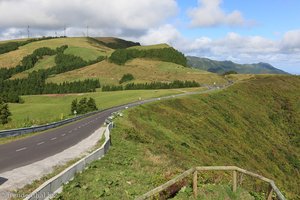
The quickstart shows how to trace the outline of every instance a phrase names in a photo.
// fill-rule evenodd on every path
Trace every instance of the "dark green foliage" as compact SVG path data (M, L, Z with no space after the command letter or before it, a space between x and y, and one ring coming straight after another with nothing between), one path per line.
M106 85L102 87L102 91L119 91L124 90L123 86L117 86L111 85L113 86L107 85Z
M134 84L136 83L130 83L124 86L104 86L102 87L102 91L108 91L127 90L131 90L158 89L165 89L180 88L199 87L200 87L200 84L194 81L182 81L176 80L170 83L159 82L145 83L140 83Z
M0 54L8 53L8 52L16 50L21 46L23 46L30 43L37 41L52 39L55 37L44 37L42 38L30 39L25 41L17 42L7 42L9 43L0 44Z
M118 49L114 52L112 54L110 58L109 58L111 62L121 65L125 64L128 60L136 58L148 58L160 60L162 61L175 63L180 65L185 66L187 65L187 61L185 57L182 53L178 51L173 48L163 48L159 49L147 49L143 50L133 49Z
M114 38L114 42L107 42L107 43L96 39L94 38L89 38L89 41L93 43L95 43L106 46L113 49L123 49L134 46L140 46L140 43L136 42L128 41L117 38Z
M0 44L0 54L3 54L8 52L13 51L18 49L19 45L17 42L7 42L9 43Z
M59 55L59 53L64 53L64 52L68 47L68 45L64 45L60 47L58 47L57 46L56 51Z
M4 93L0 95L0 99L1 99L6 103L22 103L24 102L22 98L18 95L12 91L8 93Z
M96 59L92 61L85 61L78 56L68 55L63 54L64 50L69 47L65 45L53 50L49 48L45 47L40 48L35 50L32 54L27 56L22 59L21 64L14 68L8 69L0 69L0 87L1 95L6 102L16 103L20 103L23 101L17 95L21 95L50 94L57 93L61 94L64 93L95 92L95 89L100 87L99 80L89 80L70 82L65 82L61 84L47 83L46 85L45 81L49 75L61 73L80 68L98 62L106 58L101 56ZM54 55L57 54L56 59L55 57L56 66L52 68L45 70L34 71L27 76L29 77L25 79L7 80L13 75L19 73L34 67L37 61L46 55Z
M69 46L65 45L61 47L59 47L55 50L51 49L47 47L43 47L35 50L32 54L25 56L21 61L21 65L19 65L14 68L7 69L5 68L1 68L0 71L0 79L4 80L8 79L13 75L25 71L34 67L34 66L38 61L40 59L44 56L49 55L49 56L54 55L58 52L62 52Z
M39 72L33 71L35 72L30 73L27 79L20 79L0 81L0 90L2 94L10 94L13 92L14 95L26 95L49 94L57 94L72 93L95 92L96 88L100 88L100 84L99 80L95 80L89 79L82 81L69 82L65 82L60 84L50 83L46 83L47 75L44 70L37 71Z
M71 113L74 114L75 110L77 113L78 100L76 99L74 99L71 104Z
M86 97L85 97L81 99L80 98L79 103L77 99L73 100L71 104L71 112L73 115L75 110L76 112L76 114L83 114L94 111L98 110L97 106L96 105L95 100L92 98L87 99Z
M9 119L9 116L11 116L11 114L8 107L8 104L6 103L1 99L0 100L0 122L2 125L8 123Z
M96 59L91 61L86 61L81 58L81 57L68 54L58 53L55 59L56 66L46 70L46 74L48 75L55 74L63 73L69 71L71 71L77 69L100 62L106 58L104 56L100 56Z
M235 71L232 70L230 71L225 72L221 75L225 76L226 75L235 74L239 74Z
M45 84L43 91L44 92L40 94L59 94L74 93L78 93L95 92L97 87L98 88L100 87L100 83L99 80L87 79L82 81L68 82L64 82L60 84L50 83Z
M128 73L129 74L124 74L120 81L119 80L119 84L121 84L125 82L127 82L133 80L134 80L134 76L132 74Z

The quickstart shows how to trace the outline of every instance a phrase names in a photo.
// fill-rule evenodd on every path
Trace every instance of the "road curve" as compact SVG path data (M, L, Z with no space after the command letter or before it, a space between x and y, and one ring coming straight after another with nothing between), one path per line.
M189 95L205 93L216 89L217 88L212 88L206 91L196 92L192 92L158 98L151 99L128 104L127 105L119 106L109 109L103 111L94 115L61 127L49 130L43 133L34 136L19 140L6 144L0 145L0 173L14 169L23 166L30 164L56 154L76 144L85 138L89 136L102 125L109 116L114 112L119 111L128 107L132 107L143 104L155 101Z

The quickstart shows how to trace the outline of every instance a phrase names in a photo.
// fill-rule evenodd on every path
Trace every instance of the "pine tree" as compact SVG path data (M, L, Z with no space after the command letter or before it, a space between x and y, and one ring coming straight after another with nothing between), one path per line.
M11 114L8 107L8 104L1 100L0 101L0 123L4 125L5 124L7 124L9 120L9 116L11 116Z
M89 100L87 102L88 112L99 110L98 109L96 105L95 100L93 98L89 98Z

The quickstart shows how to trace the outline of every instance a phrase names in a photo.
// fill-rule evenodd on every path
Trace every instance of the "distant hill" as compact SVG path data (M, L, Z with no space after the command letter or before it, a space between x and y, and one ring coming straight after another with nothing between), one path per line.
M237 73L244 74L289 74L287 73L278 69L267 63L262 63L262 62L254 64L238 64L231 61L217 61L206 58L202 58L190 56L187 56L188 66L199 69L204 70L215 73L222 74L229 71L236 71Z
M105 57L105 59L93 64L82 65L78 67L70 69L66 69L58 73L53 73L45 79L47 83L62 83L66 81L70 82L81 81L88 79L99 79L102 85L119 85L119 81L123 75L129 73L134 76L133 83L142 83L158 81L163 82L168 82L176 80L186 81L184 80L196 81L202 84L212 84L215 82L220 85L227 83L224 78L216 74L201 70L186 67L186 59L184 55L167 44L161 44L145 46L141 46L138 42L127 41L119 38L109 37L103 37L91 38L83 37L81 38L78 37L74 38L55 38L47 40L43 40L29 43L9 52L0 55L0 81L1 79L1 68L13 69L22 62L23 58L31 54L37 49L45 47L55 49L64 45L69 45L64 54L80 57L83 61L90 62L95 60L99 57ZM31 74L40 70L49 70L56 66L56 55L48 55L41 58L30 68L23 69L8 76L10 80L21 79L26 79ZM121 65L115 63L114 57L123 60ZM118 52L127 56L121 57L117 54ZM0 44L8 43L13 41L5 41Z

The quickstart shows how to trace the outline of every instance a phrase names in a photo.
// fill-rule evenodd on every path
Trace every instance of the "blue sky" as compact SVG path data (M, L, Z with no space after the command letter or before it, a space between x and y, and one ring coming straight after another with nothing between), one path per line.
M227 26L204 28L200 28L190 29L186 27L182 27L181 32L188 37L196 37L200 35L207 35L213 38L221 37L225 35L226 33L231 31L239 33L242 35L258 35L272 39L278 39L280 35L290 30L299 29L300 23L300 16L299 12L300 8L300 0L224 0L221 4L221 8L226 12L230 12L234 10L238 10L242 13L245 18L250 20L254 20L256 24L252 27L243 28L239 27L225 27ZM180 10L179 17L177 17L185 23L183 24L188 24L189 20L186 14L187 10L197 6L198 0L177 0Z
M162 0L75 0L38 0L0 0L0 35L0 39L5 40L26 37L26 28L29 24L31 28L31 37L62 35L64 26L67 25L67 36L85 36L86 28L88 24L90 36L114 36L141 42L143 44L168 43L186 54L220 60L231 60L238 63L250 63L267 62L279 68L294 74L300 74L300 0L294 0Z

